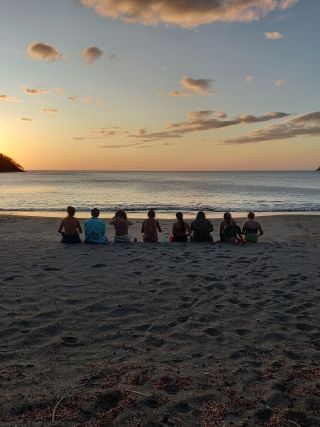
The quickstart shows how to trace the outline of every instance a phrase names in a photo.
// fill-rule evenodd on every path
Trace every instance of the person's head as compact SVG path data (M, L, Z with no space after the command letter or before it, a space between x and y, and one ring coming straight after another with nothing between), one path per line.
M76 211L74 207L70 206L69 207L68 205L67 210L68 215L73 217L75 215L75 211Z
M176 217L179 222L183 222L183 213L181 212L177 212L176 215Z
M254 220L255 216L254 212L250 211L248 214L248 219L253 220Z
M95 218L98 218L100 213L99 209L95 208L94 207L91 211L91 216Z
M125 211L121 210L118 210L115 215L115 218L118 219L127 219L127 215L126 215Z
M232 217L231 213L229 212L225 212L224 215L224 220L227 222L231 221Z
M148 214L148 218L153 219L154 219L156 215L154 210L152 209L149 210L147 216Z
M203 211L199 211L196 217L196 220L199 221L204 221L206 219L205 214Z

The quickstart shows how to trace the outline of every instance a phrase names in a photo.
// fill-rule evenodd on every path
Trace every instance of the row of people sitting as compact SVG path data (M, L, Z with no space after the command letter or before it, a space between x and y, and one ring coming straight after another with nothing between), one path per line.
M211 221L207 219L204 212L200 211L190 225L184 221L182 212L176 212L176 221L173 225L170 237L170 241L177 242L187 242L190 235L190 242L213 242L212 232L214 231ZM255 213L249 212L248 217L241 230L233 219L230 212L226 212L220 226L220 242L232 243L257 242L259 236L263 234L262 228L259 222L255 220ZM99 218L100 211L95 208L91 210L91 218L84 223L85 233L85 243L107 244L107 239L105 233L105 222ZM75 216L75 208L69 205L67 209L68 216L60 223L58 231L62 236L62 243L80 243L81 241L79 234L82 230L79 220ZM125 211L119 209L109 224L114 226L115 232L113 243L129 243L131 239L128 232L129 228L133 223L129 221ZM148 218L143 221L141 231L143 235L143 242L158 243L158 232L162 232L161 226L156 218L155 211L152 209L148 211Z

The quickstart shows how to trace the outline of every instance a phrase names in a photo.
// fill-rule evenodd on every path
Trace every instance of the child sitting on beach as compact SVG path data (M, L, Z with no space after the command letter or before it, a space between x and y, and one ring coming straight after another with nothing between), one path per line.
M173 224L172 231L172 241L175 242L187 242L188 238L187 237L191 234L191 230L189 224L185 222L184 221L182 212L177 212L176 214L177 222Z
M105 236L105 222L98 218L100 213L99 209L95 208L94 207L91 211L91 219L87 220L84 224L85 232L85 243L103 244L107 244L107 240Z
M120 210L116 212L116 213L110 224L114 226L115 230L114 244L115 243L128 243L130 242L130 238L128 232L128 230L129 226L134 225L129 221L128 220L125 211L121 210Z
M82 231L80 223L78 219L74 218L75 212L76 211L74 207L68 205L67 210L68 216L64 219L62 221L58 229L58 234L59 232L62 236L62 242L65 243L81 243L81 240L78 233L82 233Z
M243 239L240 228L232 218L232 216L230 212L226 212L224 215L224 220L221 222L220 227L220 240L221 242L230 243L237 243L244 244Z
M258 240L258 236L261 236L264 234L263 230L259 222L255 220L255 215L253 212L249 212L247 218L248 216L248 218L243 225L242 230L242 234L246 235L245 236L246 241L250 243L256 243ZM259 235L258 234L259 231Z
M191 224L190 230L193 232L191 236L190 241L195 242L213 242L213 238L211 234L212 233L214 229L212 224L206 217L204 211L199 211L195 219Z
M143 233L143 241L153 243L158 242L158 231L162 233L162 230L159 223L155 218L156 215L154 210L152 208L148 213L148 219L144 220L142 224L141 233Z

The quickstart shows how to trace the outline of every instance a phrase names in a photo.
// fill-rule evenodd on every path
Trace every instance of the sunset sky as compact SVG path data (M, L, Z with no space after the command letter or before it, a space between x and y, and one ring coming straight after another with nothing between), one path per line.
M27 169L180 170L224 170L313 169L320 165L320 83L319 28L320 0L221 0L0 0L0 151L14 158Z

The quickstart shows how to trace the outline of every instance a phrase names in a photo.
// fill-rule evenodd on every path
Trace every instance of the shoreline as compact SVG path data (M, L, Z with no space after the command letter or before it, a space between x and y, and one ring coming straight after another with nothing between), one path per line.
M66 211L0 211L0 217L16 217L21 218L25 217L38 218L53 218L60 219L66 216ZM320 211L262 211L264 212L255 211L256 218L275 217L292 217L296 216L303 217L315 217L320 216ZM146 219L148 208L144 211L135 212L131 211L126 211L129 219L141 220ZM175 212L166 212L156 211L156 215L157 219L175 221ZM208 219L222 219L224 212L220 212L204 211ZM113 211L100 211L100 219L111 220L115 212ZM75 216L81 220L90 219L90 211L85 212L81 211L77 211ZM236 212L231 211L233 219L234 218L242 219L247 217L247 212L242 211ZM191 212L183 212L184 219L190 221L196 218L197 211Z

